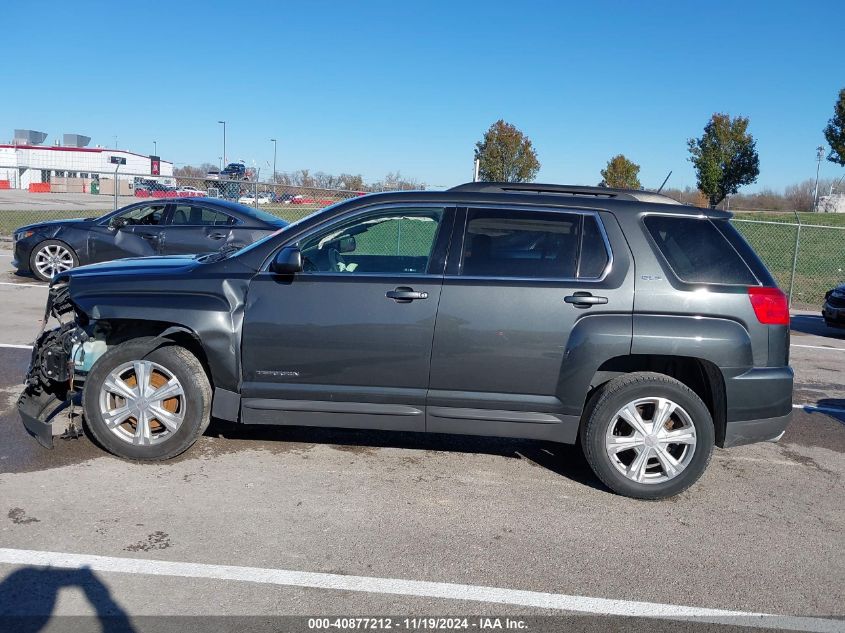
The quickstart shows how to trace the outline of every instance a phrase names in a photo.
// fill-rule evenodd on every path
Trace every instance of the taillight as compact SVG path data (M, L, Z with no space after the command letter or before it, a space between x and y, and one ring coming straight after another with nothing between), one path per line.
M790 320L787 297L779 288L753 286L748 288L748 295L758 321L762 324L771 325L789 325Z

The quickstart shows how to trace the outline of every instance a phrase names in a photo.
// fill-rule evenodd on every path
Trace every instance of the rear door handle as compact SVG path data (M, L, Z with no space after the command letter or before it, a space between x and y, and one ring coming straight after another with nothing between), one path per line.
M396 289L386 292L385 295L387 298L392 299L397 303L409 303L415 300L428 299L428 293L415 291L409 287L397 287Z
M226 235L225 233L217 232L212 232L208 234L208 238L216 240L223 239L227 236Z
M586 308L592 305L607 304L609 300L605 297L595 296L588 292L575 292L575 294L564 297L564 301L579 308Z

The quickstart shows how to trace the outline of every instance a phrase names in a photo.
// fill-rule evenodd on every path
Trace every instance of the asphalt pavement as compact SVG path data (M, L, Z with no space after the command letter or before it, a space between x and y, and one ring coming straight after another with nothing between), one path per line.
M791 356L796 373L795 418L781 442L718 450L699 484L678 496L661 502L639 502L612 494L598 482L576 448L532 441L322 429L254 428L215 422L192 450L167 464L131 464L107 455L86 437L58 442L53 450L44 450L25 434L14 408L47 295L44 285L8 272L8 251L0 251L0 404L0 615L104 615L123 617L140 631L144 616L179 615L472 615L627 614L668 619L674 628L687 618L807 630L845 630L845 504L842 497L845 443L845 332L830 330L812 312L794 315ZM804 620L759 620L758 613L809 618Z

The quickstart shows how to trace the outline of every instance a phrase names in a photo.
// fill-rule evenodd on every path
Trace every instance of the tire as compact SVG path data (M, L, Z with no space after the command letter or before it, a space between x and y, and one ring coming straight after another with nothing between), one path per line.
M34 276L40 280L49 282L55 274L79 266L79 259L74 250L67 244L58 240L46 240L37 244L31 251L29 260L30 270Z
M210 421L211 387L203 366L193 354L183 347L167 345L150 350L150 338L127 341L110 349L96 361L86 380L83 396L83 409L88 427L95 440L107 451L125 459L141 461L159 461L173 458L190 448L207 427ZM138 399L139 371L149 389L144 399ZM128 388L135 403L120 396ZM170 396L156 400L157 393Z
M657 500L676 495L694 484L706 469L712 454L715 438L714 425L709 411L698 395L681 382L663 374L638 372L615 378L601 387L591 400L592 406L585 411L586 420L581 430L581 445L587 461L598 478L611 490L621 495L638 499ZM654 430L668 411L669 417Z

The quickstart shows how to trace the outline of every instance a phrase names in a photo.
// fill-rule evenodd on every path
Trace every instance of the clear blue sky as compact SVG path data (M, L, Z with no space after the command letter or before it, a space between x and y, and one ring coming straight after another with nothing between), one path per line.
M642 165L642 184L655 188L671 168L673 187L696 184L685 144L716 110L749 116L761 158L759 183L747 189L776 188L815 176L815 152L839 89L845 87L841 0L828 2L579 2L401 2L233 1L51 2L4 2L0 140L11 139L13 128L32 128L50 133L50 141L66 132L90 134L93 144L111 146L116 135L121 148L151 154L156 139L161 157L182 164L216 163L222 151L220 118L227 120L227 157L266 167L272 159L271 137L278 139L278 169L360 173L373 181L396 169L432 186L449 186L471 179L473 145L492 122L501 117L519 127L534 140L542 166L538 181L595 184L608 157L621 152ZM821 176L838 177L845 171L825 160Z

